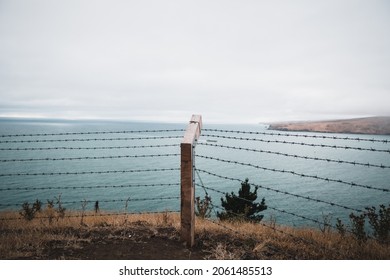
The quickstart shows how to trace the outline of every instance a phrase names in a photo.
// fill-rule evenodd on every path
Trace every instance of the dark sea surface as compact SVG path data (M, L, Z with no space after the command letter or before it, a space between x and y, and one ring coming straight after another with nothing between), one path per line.
M93 210L97 200L101 210L137 212L152 211L178 211L180 207L180 144L187 124L95 121L29 120L0 119L0 210L19 210L23 202L33 202L38 199L45 203L59 196L67 209L81 210L83 200L87 202L87 210ZM362 210L366 207L390 204L390 141L390 136L305 133L291 133L266 130L265 125L211 125L204 123L202 134L195 149L196 157L196 195L203 198L207 191L215 205L220 206L222 193L239 191L240 181L248 178L249 182L258 186L258 200L264 197L269 208L264 213L266 222L272 217L277 223L300 226L305 225L319 226L309 219L323 221L325 216L331 217L333 222L339 217L346 222L353 209Z

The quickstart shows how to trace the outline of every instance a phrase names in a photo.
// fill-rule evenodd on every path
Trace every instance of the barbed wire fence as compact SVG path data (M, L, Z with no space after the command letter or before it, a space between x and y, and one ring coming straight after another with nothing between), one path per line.
M373 138L359 137L344 137L318 134L266 132L213 129L203 129L202 140L197 144L195 169L198 176L198 196L212 197L214 217L218 215L215 210L228 211L215 204L215 201L228 194L244 200L236 195L240 185L247 177L251 180L250 185L258 189L259 199L266 197L267 209L270 219L270 223L263 221L259 223L266 227L272 227L271 219L277 219L282 224L317 227L323 230L327 229L338 230L332 219L348 220L350 213L364 213L366 207L384 205L390 205L390 173L388 172L390 160L389 140L384 135ZM210 220L214 223L226 229L226 224L219 223L215 218ZM278 229L284 235L292 234ZM347 227L346 233L354 234ZM217 162L218 168L213 168ZM290 141L294 137L297 141ZM307 243L313 241L303 240Z
M307 245L313 246L317 248L321 248L323 251L330 252L337 254L334 249L325 247L324 245L319 243L312 240L305 239L299 236L290 233L280 228L276 227L276 223L272 222L268 223L262 221L258 222L258 224L275 232L277 232L292 239L296 242L301 242ZM223 195L227 195L224 192L205 186L202 180L199 170L196 169L195 171L198 177L200 183L195 184L202 189L206 195L206 197L210 197L209 193L206 191L209 190ZM221 223L217 220L213 219L210 219L210 217L204 217L206 221L216 225L230 232L240 235L242 234L239 229L233 228ZM220 210L222 212L226 211L234 217L237 217L239 220L243 218L240 214L225 209L221 207L216 205L210 200L211 209L214 213L216 217L218 214L217 210ZM258 243L261 243L261 241L252 235L248 237ZM247 202L252 203L254 202L237 196L235 197L238 199ZM331 225L314 220L314 222L321 224L324 226L331 226ZM284 210L280 210L273 207L267 207L271 209L280 211L285 212ZM295 216L297 214L290 213Z
M92 211L98 204L101 211L93 216L115 216L144 213L162 213L179 212L180 160L180 141L183 136L184 129L147 129L142 130L93 131L81 132L0 134L0 164L1 168L0 177L0 207L3 211L21 209L23 203L27 202L33 204L37 199L43 203L53 201L57 196L62 196L60 203L72 211L66 217L81 217L75 212L87 209ZM51 219L51 216L40 215L39 219ZM1 220L24 219L21 217L5 218ZM83 217L89 216L83 213Z
M347 219L350 212L361 213L374 202L388 204L390 200L389 176L390 160L389 138L345 137L315 134L211 129L203 129L196 150L194 171L197 175L196 184L198 197L202 192L213 197L214 214L209 221L228 230L233 230L218 221L215 211L224 211L215 202L228 193L236 191L245 178L249 178L251 185L259 189L259 196L266 198L269 216L275 216L281 224L311 225L336 229L323 215L333 215L338 218ZM112 216L143 213L179 212L180 160L180 143L185 129L165 129L161 130L130 130L52 133L10 134L0 135L0 196L0 209L15 209L27 201L31 203L36 199L47 201L60 194L66 195L62 203L71 209L79 210L85 202L90 208L98 201L101 209L107 208L113 212L96 214L103 216ZM291 234L262 221L261 225L291 237ZM303 242L313 242L293 236ZM149 204L153 204L154 209L146 208ZM14 201L14 197L20 197L20 201ZM51 217L40 217L47 220Z

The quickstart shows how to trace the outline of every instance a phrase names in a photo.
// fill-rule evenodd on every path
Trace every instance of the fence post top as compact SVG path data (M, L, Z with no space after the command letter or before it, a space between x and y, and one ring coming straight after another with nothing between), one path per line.
M201 133L202 125L202 116L200 115L192 115L191 119L188 126L182 142L183 143L189 144L193 144L199 137Z
M202 121L202 116L200 115L192 115L190 122L196 122L201 123Z

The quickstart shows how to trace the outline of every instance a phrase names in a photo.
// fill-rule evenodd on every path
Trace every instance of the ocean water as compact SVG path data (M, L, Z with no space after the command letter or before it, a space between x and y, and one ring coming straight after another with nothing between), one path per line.
M44 203L59 197L67 209L81 210L85 200L87 210L93 210L97 200L101 210L137 212L170 210L177 212L180 208L180 145L187 123L175 124L132 122L33 120L19 120L1 119L0 127L0 210L20 209L23 202L34 202L37 198ZM264 198L269 208L264 212L265 220L276 219L277 223L299 226L306 225L318 226L309 219L322 221L325 216L346 221L353 210L362 210L366 207L390 204L390 171L390 142L379 142L379 140L390 140L390 136L274 132L261 125L209 125L204 122L204 129L195 149L196 183L196 195L202 198L207 194L211 196L214 205L220 206L223 193L238 192L240 181L248 178L249 182L257 186L258 200ZM342 139L346 137L360 140Z

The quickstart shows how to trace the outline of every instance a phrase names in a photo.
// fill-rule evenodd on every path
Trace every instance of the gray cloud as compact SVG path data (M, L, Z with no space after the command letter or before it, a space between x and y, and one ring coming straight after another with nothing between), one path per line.
M2 0L0 7L0 116L40 116L78 118L92 117L101 118L180 120L187 119L191 113L200 113L211 122L251 122L294 119L316 119L376 115L390 115L390 83L387 77L390 69L390 40L388 33L390 26L390 7L388 1L135 1L19 1Z

